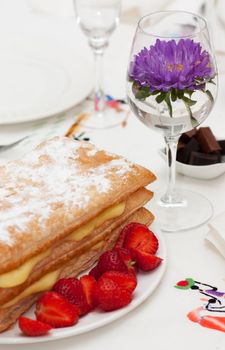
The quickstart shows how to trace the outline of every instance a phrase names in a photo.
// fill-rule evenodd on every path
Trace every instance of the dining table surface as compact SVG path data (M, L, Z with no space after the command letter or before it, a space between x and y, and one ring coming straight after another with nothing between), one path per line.
M72 350L127 349L131 350L142 349L166 350L168 348L175 350L198 350L225 350L225 340L224 331L203 327L197 322L193 322L187 317L188 313L204 305L204 300L198 291L194 290L183 291L174 287L179 281L189 278L218 288L218 291L225 292L225 259L206 239L209 229L208 222L196 228L185 231L173 233L161 232L166 247L165 270L161 279L155 288L143 302L128 313L114 321L90 331L70 337L41 343L5 345L0 343L0 349L8 350L21 349L38 350L42 347L51 350ZM116 127L102 130L80 129L79 133L89 138L92 143L111 152L121 155L149 169L156 175L157 180L148 187L154 192L166 190L166 162L158 153L164 146L164 141L161 135L149 129L138 120L130 110L128 105L122 103L120 112L115 111L115 118L117 113L124 113L126 122ZM139 16L152 11L166 9L188 10L194 12L198 11L203 1L158 1L154 1L152 6L145 1L135 1L125 1L120 24L111 37L104 58L104 75L105 89L109 95L121 100L126 100L126 72L132 40ZM59 115L44 119L36 123L32 122L7 125L0 125L0 140L29 135L29 137L16 147L0 152L0 163L20 157L41 140L52 135L63 135L77 115L82 112L83 103ZM207 180L194 178L177 173L177 187L197 192L209 199L213 207L213 217L225 212L225 173L218 177ZM201 126L209 126L218 139L225 139L225 73L219 71L219 91L215 106L211 113ZM45 13L43 8L38 12L36 7L38 2L30 1L36 10L28 16L44 16L51 21L58 21L60 26L65 26L69 30L70 26L76 25L72 14L66 8L61 13L53 10L52 15L49 9L53 2L48 0L50 4ZM86 51L91 54L86 58L92 65L92 55L83 36ZM12 22L17 23L15 15ZM154 223L157 225L157 215ZM23 16L23 10L19 15Z

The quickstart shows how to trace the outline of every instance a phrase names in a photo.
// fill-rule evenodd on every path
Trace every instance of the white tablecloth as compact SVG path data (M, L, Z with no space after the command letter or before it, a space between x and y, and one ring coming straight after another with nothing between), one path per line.
M165 275L156 291L139 307L121 319L101 328L82 335L46 344L17 345L17 349L39 350L41 346L50 350L71 350L75 349L96 350L103 349L112 350L121 348L135 350L139 348L161 350L169 348L176 350L202 349L207 350L225 350L225 333L201 327L187 319L187 313L201 305L200 295L194 292L184 294L184 292L174 288L176 282L187 277L217 286L219 291L225 291L225 266L223 258L209 245L204 240L208 229L206 224L199 228L182 233L172 234L164 234L168 251L167 269ZM158 134L148 129L143 125L132 115L128 120L128 125L124 128L115 128L104 131L86 132L92 142L113 152L121 154L128 158L149 168L157 175L158 179L151 188L156 191L162 188L165 181L165 164L158 154L158 149L162 147L163 141ZM134 27L127 25L121 25L113 35L105 59L105 80L106 90L116 97L125 97L125 80L126 68ZM178 186L200 192L211 201L216 215L225 210L225 175L213 180L203 181L177 175ZM204 125L209 125L218 137L225 139L225 101L224 97L225 85L225 76L220 75L220 90L216 106ZM5 126L0 128L0 134L21 132L26 133L32 129L31 125L22 125L16 128ZM38 135L42 137L59 132L43 123L35 132L34 139L38 141ZM10 151L0 154L2 158L8 159L13 158L31 145L29 143ZM14 350L15 346L0 345L0 349ZM181 8L181 2L176 1L173 7ZM68 125L66 121L64 126L62 122L62 129Z

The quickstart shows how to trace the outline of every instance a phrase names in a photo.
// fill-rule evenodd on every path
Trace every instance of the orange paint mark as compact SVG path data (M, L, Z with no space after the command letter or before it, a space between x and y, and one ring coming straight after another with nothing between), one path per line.
M200 314L203 309L203 307L198 307L200 308L197 308L188 313L187 316L189 319L190 320L193 322L199 322L201 318Z
M190 321L197 323L204 327L225 332L225 317L209 316L201 316L201 312L205 310L204 309L203 307L198 307L200 308L197 308L188 313L187 316L188 317Z
M206 316L205 316L199 322L201 326L217 330L224 332L225 332L225 317Z
M80 114L76 119L75 124L74 122L67 131L64 136L68 137L72 137L78 130L80 127L81 122L85 121L88 117L88 114L84 113Z

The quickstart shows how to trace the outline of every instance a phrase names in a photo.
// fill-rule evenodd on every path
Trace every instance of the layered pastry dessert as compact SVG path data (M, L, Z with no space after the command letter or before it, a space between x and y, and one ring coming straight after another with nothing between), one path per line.
M50 290L57 280L63 277L73 277L90 268L102 253L113 246L117 239L122 228L129 222L134 221L149 225L154 219L153 215L143 207L152 197L153 193L145 188L149 184L156 179L154 174L145 168L132 163L121 157L97 149L88 142L76 142L66 137L55 137L44 142L21 160L14 161L0 167L0 282L0 332L4 331L16 321L18 317L34 303L43 291Z

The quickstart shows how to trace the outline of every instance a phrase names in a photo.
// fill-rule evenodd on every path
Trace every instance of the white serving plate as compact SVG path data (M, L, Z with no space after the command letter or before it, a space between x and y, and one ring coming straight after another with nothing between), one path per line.
M40 337L31 337L23 336L20 331L17 324L10 330L0 334L0 344L17 344L34 343L52 341L63 338L66 338L87 332L99 328L120 318L139 306L142 302L152 294L161 280L164 274L167 262L166 255L166 248L163 236L156 224L154 222L151 226L151 230L156 234L159 240L159 248L157 255L163 258L163 261L158 268L150 272L142 273L138 273L138 284L136 289L134 292L134 296L132 302L126 307L115 311L109 312L94 311L83 317L79 320L77 324L71 327L55 329L48 335ZM32 309L24 315L34 318L34 309Z
M225 173L225 163L220 163L209 165L199 166L186 164L176 161L176 171L181 174L184 175L194 178L198 179L202 179L206 180L213 179ZM163 149L162 149L158 151L160 155L166 162L166 157L165 153Z

